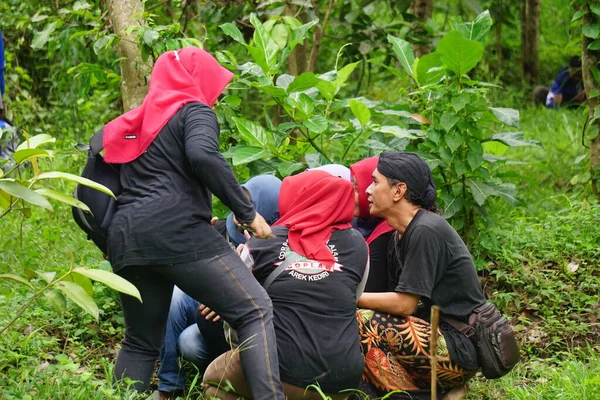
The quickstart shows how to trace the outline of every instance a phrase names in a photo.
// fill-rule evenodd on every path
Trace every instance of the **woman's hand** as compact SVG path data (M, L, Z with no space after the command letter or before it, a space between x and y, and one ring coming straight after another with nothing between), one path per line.
M272 232L270 226L266 222L262 216L257 212L254 220L250 223L246 225L250 228L253 235L258 238L264 239L272 237Z
M198 309L200 310L202 316L204 316L206 320L211 320L212 318L212 322L216 322L222 318L208 307L203 304L201 304Z

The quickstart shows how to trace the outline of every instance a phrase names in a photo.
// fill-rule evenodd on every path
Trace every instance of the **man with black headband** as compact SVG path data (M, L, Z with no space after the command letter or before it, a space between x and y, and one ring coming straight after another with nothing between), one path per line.
M486 302L471 255L459 235L444 218L436 213L436 190L430 168L417 154L405 152L387 152L380 155L379 162L373 173L373 182L367 190L370 214L385 219L397 232L390 244L390 291L382 293L364 293L358 301L359 311L360 332L366 362L362 390L373 396L381 396L394 389L401 389L417 395L430 387L431 372L429 358L430 327L428 322L431 304L439 306L442 314L466 322L473 309ZM468 338L443 320L440 326L438 352L438 370L453 372L438 375L438 387L451 391L453 400L465 392L464 383L473 376L478 368L476 349ZM407 348L401 343L411 343Z

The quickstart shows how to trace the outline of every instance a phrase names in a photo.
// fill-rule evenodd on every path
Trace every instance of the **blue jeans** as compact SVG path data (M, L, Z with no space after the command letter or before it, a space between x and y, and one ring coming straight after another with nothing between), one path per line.
M134 386L140 393L148 389L154 366L163 344L174 284L197 300L208 306L231 324L232 328L237 330L240 341L250 340L251 345L240 354L243 369L251 388L253 398L263 400L281 400L285 398L280 380L271 299L237 255L231 250L225 254L208 259L172 265L157 265L127 266L116 273L137 286L144 303L128 295L119 293L125 321L125 337L117 357L114 373L117 380L126 377L138 382Z

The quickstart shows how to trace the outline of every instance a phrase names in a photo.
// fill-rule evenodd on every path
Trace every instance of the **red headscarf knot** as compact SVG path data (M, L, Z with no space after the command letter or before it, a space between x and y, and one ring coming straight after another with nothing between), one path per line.
M191 102L199 102L212 106L235 74L222 67L214 57L202 49L194 47L189 47L176 51L169 51L161 55L156 61L151 75L149 89L142 105L124 114L105 125L103 142L105 151L104 160L110 163L127 163L139 157L150 145L160 131L174 114L184 105Z
M279 208L281 217L275 225L281 225L289 227L288 239L290 248L297 253L310 259L319 261L325 265L330 266L334 264L335 260L327 245L334 229L341 230L350 228L354 210L353 187L351 183L347 181L323 171L312 170L285 178L282 183L279 200Z

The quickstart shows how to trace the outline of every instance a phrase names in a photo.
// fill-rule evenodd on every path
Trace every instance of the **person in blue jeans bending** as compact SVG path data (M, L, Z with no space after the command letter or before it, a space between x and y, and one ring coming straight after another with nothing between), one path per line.
M181 364L181 357L193 363L200 371L204 371L212 360L229 349L225 342L222 346L213 345L211 349L205 343L222 343L218 340L203 340L204 337L223 337L223 326L218 317L213 323L204 325L201 333L196 322L196 315L201 304L175 286L173 293L167 324L164 344L161 350L160 363L158 374L159 382L157 391L153 393L151 399L168 399L182 391L185 387L185 371ZM269 225L275 223L279 218L278 202L281 180L271 175L261 175L249 179L242 187L245 194L252 202L259 214L263 216ZM213 225L228 241L234 249L247 241L243 233L239 232L232 214L225 220L218 220L213 217Z

